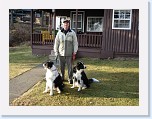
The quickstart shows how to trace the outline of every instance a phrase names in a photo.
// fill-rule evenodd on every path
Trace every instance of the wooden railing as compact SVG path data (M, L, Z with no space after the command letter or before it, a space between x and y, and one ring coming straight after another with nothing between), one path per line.
M86 34L78 34L77 36L78 42L80 47L101 47L102 45L102 35L98 35Z
M101 48L102 44L102 35L98 35L86 34L78 34L77 37L79 46L82 47L88 47ZM45 37L40 33L33 33L32 36L32 40L33 38L32 43L34 45L53 45L54 41L54 37L51 37L51 35L48 37L49 36Z
M33 33L32 36L32 44L35 45L53 45L54 41L54 37L51 35L45 35L41 33Z

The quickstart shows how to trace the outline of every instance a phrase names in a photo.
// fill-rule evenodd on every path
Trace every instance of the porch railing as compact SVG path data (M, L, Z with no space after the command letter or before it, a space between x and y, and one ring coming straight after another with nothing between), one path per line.
M78 42L80 47L95 47L95 48L103 46L102 45L102 35L98 35L86 34L78 34L77 36Z
M53 45L54 41L54 37L53 36L49 34L50 35L46 34L38 33L33 33L32 36L32 44L35 45Z
M78 34L77 37L79 46L82 47L90 47L97 48L101 48L102 44L102 35L98 35L86 34ZM32 44L35 45L53 45L54 43L54 37L52 35L48 36L47 34L47 36L43 36L43 34L39 33L33 33L32 36Z

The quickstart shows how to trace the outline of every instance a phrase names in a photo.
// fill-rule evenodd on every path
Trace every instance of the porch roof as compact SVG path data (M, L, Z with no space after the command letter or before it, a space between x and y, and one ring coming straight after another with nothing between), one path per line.
M92 16L96 15L100 15L104 14L104 9L78 9L78 11L87 11L87 14L94 15ZM55 12L56 16L69 16L71 11L76 11L76 9L55 9ZM36 12L40 12L44 11L45 12L53 13L52 10L54 9L36 9L32 11Z

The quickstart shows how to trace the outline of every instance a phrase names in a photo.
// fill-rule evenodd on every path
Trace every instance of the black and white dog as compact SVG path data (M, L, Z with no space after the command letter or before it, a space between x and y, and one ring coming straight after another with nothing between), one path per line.
M94 78L88 79L84 70L85 68L86 70L86 67L83 62L79 61L78 63L77 61L77 65L73 67L73 86L70 88L73 88L78 87L78 91L81 91L82 89L89 88L90 87L90 83L94 82L98 82L100 81Z
M57 70L57 69L54 65L54 63L50 61L51 62L47 62L43 64L44 69L46 69L46 77L45 75L46 80L46 84L45 91L43 91L43 93L47 93L50 89L50 93L51 97L53 94L53 90L56 89L57 89L57 92L60 93L62 93L60 92L64 90L63 89L64 85L61 77L58 71Z

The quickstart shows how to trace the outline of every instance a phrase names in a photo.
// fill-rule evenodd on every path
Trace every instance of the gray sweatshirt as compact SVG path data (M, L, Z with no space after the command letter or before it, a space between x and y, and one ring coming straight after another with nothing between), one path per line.
M74 31L73 30L69 30L66 34L66 36L63 30L59 30L56 36L54 46L54 50L56 57L57 55L64 56L72 56L73 53L77 53L78 47L77 37Z

